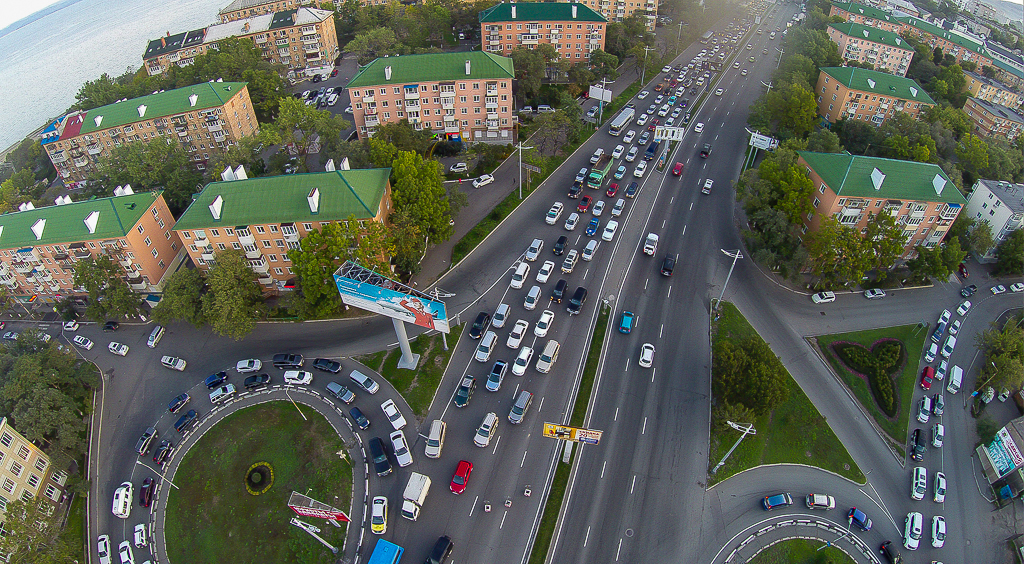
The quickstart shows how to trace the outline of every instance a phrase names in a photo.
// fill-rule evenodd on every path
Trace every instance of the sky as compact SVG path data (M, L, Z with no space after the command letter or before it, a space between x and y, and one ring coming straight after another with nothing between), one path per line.
M10 24L47 7L58 2L60 0L0 0L0 29L6 28Z

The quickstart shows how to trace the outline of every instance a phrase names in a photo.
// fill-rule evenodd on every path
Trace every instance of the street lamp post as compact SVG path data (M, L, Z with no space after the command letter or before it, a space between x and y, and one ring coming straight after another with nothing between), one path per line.
M171 481L163 477L160 472L159 472L153 468L137 459L135 462L138 465L140 465L152 471L163 481L169 484L176 489L181 489Z
M523 197L522 194L522 151L525 149L530 149L535 148L531 146L529 147L523 147L522 142L520 142L516 147L519 152L519 198L521 201Z
M739 445L742 440L749 434L752 435L756 435L756 431L752 424L747 424L743 425L735 423L731 421L727 421L727 424L731 427L743 433L736 442L725 455L722 459L712 470L712 474L715 474L724 464L728 458Z
M720 249L724 254L733 258L733 261L719 297L716 304L712 304L712 309L714 309L715 305L720 303L724 297L724 293L726 289L734 269L736 263L739 258L743 258L742 252L738 249L734 251L727 251L723 249Z
M645 83L645 77L646 67L648 52L651 50L655 50L655 48L651 48L646 46L642 48L645 50L645 56L644 63L642 68L641 89Z

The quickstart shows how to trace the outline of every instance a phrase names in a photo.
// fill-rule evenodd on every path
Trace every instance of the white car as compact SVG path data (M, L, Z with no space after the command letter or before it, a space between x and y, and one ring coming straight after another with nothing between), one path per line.
M1006 287L1002 285L997 285L990 288L991 294L996 295L1001 294L1006 292Z
M626 166L624 165L620 165L616 170L614 174L614 179L618 180L623 178L626 172Z
M352 112L352 106L345 106L345 113L347 114L351 114Z
M459 173L466 172L468 169L467 163L459 162L454 164L450 167L449 171L453 173Z
M246 360L241 360L236 363L236 370L240 373L249 373L258 372L262 367L262 362L258 359L244 359Z
M948 372L948 360L942 360L939 364L935 371L935 380L942 381Z
M914 467L911 491L911 496L913 500L923 500L927 490L927 472L925 467Z
M398 430L390 434L390 439L392 444L395 457L400 467L410 466L413 462L413 459L403 432Z
M620 158L625 150L624 146L622 145L617 145L614 149L612 153L612 159L616 159Z
M748 74L748 70L746 69L742 69L741 71L741 75L743 76L747 76Z
M295 370L284 371L283 377L286 384L299 385L309 385L313 380L312 372Z
M602 240L607 241L612 241L616 232L618 226L618 222L614 220L609 220L606 225L604 230L602 234Z
M182 359L176 357L168 356L163 356L160 361L163 366L170 369L180 371L184 371L186 367L186 361Z
M552 261L545 261L540 268L537 273L536 280L539 283L546 283L550 277L555 267L555 263Z
M937 503L943 503L946 492L946 480L944 474L941 472L937 472L934 481L934 492L933 501Z
M387 527L387 509L388 501L387 497L381 496L375 496L372 501L371 512L371 532L378 535L386 533Z
M829 291L825 291L814 294L811 298L813 303L817 304L824 303L830 303L835 301L836 297L834 292Z
M565 209L561 202L555 202L548 211L548 214L544 218L544 223L551 225L558 223L558 218L562 217L562 210Z
M725 91L721 88L719 88L715 91L715 95L718 96L722 96L724 92Z
M400 412L395 403L391 398L381 404L381 408L389 420L396 431L401 429L406 425L406 421Z
M639 148L633 145L626 155L625 159L627 162L631 162L635 161L636 157L638 156Z
M926 363L930 363L933 362L938 354L938 344L933 342L929 347L925 354L924 358Z
M528 249L525 254L525 260L530 261L535 261L538 257L544 245L544 241L541 239L535 238Z
M592 211L593 216L597 217L601 216L605 208L605 200L598 200L594 205L591 211Z
M647 166L647 162L642 160L637 164L633 173L634 177L642 178L646 171Z
M498 418L494 412L489 412L484 417L481 424L478 428L474 437L474 444L479 447L483 448L488 446L491 439L496 432L498 424Z
M636 135L636 131L634 130L628 130L623 139L624 144L625 143L630 143L635 139Z
M86 337L81 335L78 335L73 338L72 342L77 346L86 350L91 350L95 344L91 340Z
M100 564L111 564L110 547L110 540L108 535L102 535L98 537L97 548L99 556L99 560Z
M533 349L528 346L522 346L517 357L512 366L512 374L519 376L523 376L533 356Z
M534 336L541 338L546 337L547 334L554 319L554 313L550 310L544 310L534 329Z
M923 517L920 512L909 512L905 520L904 545L908 550L916 550L918 549L922 533Z
M507 347L511 349L515 349L519 347L529 328L529 323L524 320L517 320L511 331L506 343Z
M588 173L588 169L586 168L581 168L575 177L575 181L579 181L581 182L587 177Z
M134 564L134 557L132 551L130 542L126 540L119 544L119 556L121 564Z
M637 125L640 126L644 126L647 122L649 118L648 114L642 114L638 117L637 121Z
M939 548L943 547L946 534L946 527L944 517L940 515L935 515L932 520L932 548Z
M565 229L569 231L573 231L577 226L579 222L580 217L577 212L572 212L568 217L564 225Z
M1010 286L1010 291L1016 293L1018 293L1024 291L1024 283L1015 283Z
M964 316L969 310L972 304L969 300L964 300L957 309L956 311L959 316Z
M136 548L146 548L147 544L146 526L144 523L140 523L134 526L134 535L133 540Z
M473 187L478 188L487 185L491 183L495 180L493 176L487 174L483 174L477 179L473 181Z
M69 332L73 332L79 330L79 323L75 321L69 321L63 324L63 330Z
M866 299L880 299L886 297L886 295L884 291L880 289L869 289L863 292Z
M702 194L710 194L713 186L713 179L708 178L704 184L701 190Z
M124 344L116 342L110 342L108 345L108 351L115 355L122 356L126 356L129 350L128 346Z
M650 92L646 90L642 90L637 96L638 100L642 100L646 98L650 95Z
M704 124L703 122L699 122L694 126L694 131L697 133L702 133L704 129Z
M655 347L650 343L644 343L641 348L641 351L639 359L639 366L646 368L650 368L653 364L653 360L655 352Z
M662 73L667 73L671 72L672 68L670 65L665 65L661 70Z
M938 324L948 324L950 320L951 316L951 312L948 310L943 310L943 311L938 319Z

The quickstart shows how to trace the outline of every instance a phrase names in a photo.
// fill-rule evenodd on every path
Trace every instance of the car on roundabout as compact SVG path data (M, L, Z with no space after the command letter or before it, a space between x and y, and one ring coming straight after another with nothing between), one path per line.
M238 361L236 364L236 370L240 373L251 373L258 372L262 367L262 362L258 359L252 358Z
M388 521L388 499L384 496L376 496L372 499L370 520L371 526L371 533L379 535L386 533Z

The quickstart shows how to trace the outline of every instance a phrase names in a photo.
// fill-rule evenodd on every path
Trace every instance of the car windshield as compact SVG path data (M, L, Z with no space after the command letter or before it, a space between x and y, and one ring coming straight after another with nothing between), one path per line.
M455 475L452 480L452 482L458 485L460 485L464 484L464 479L463 477L459 475Z

